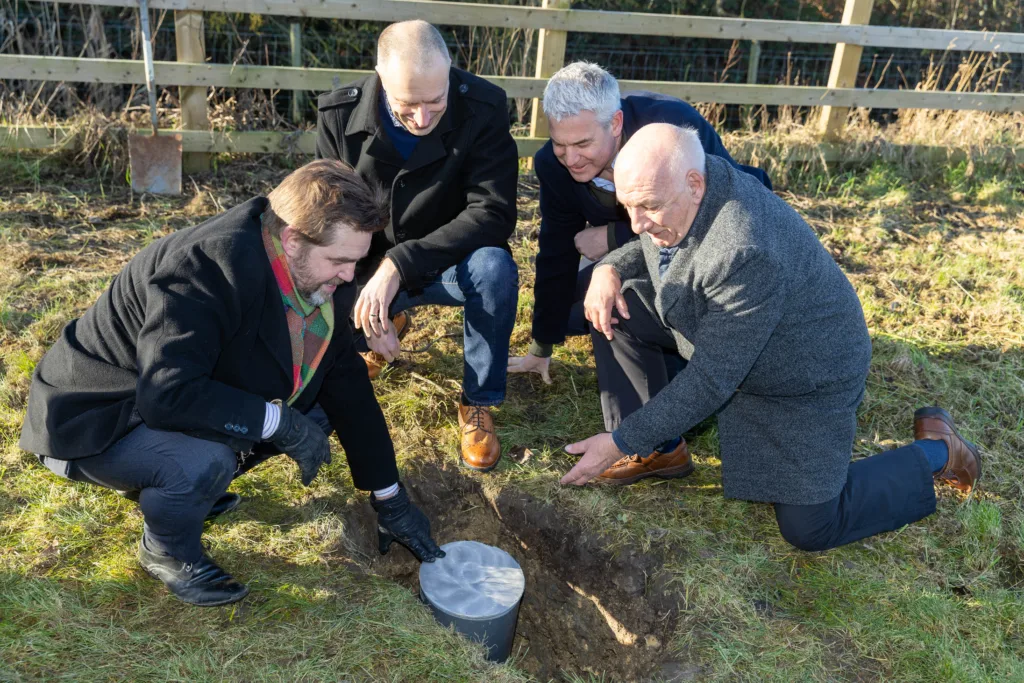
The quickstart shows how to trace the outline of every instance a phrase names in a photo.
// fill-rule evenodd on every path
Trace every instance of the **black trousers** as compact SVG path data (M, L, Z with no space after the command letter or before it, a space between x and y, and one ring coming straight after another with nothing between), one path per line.
M117 490L138 492L148 547L184 562L194 562L202 556L201 538L205 517L219 497L225 493L231 481L266 460L280 454L270 443L260 443L242 463L228 446L176 432L155 430L142 423L103 453L91 457L68 461L45 457L40 459L48 469L62 477ZM317 404L307 413L327 434L332 431L324 411Z
M833 500L813 505L773 504L781 535L796 548L812 551L829 549L901 527L932 514L936 505L932 472L925 451L916 442L903 447L852 462L849 467L845 486ZM630 315L629 319L620 318L613 340L609 341L601 333L591 332L606 430L614 431L628 415L637 410L666 386L686 362L677 353L674 339L655 314L648 310L631 290L625 296Z
M578 271L576 286L573 302L570 312L566 336L581 336L590 334L589 323L584 316L583 301L590 283L595 263L591 263Z

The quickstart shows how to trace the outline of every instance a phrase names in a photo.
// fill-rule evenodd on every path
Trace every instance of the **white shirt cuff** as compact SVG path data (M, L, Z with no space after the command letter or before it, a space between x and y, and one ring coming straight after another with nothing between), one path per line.
M280 410L279 406L268 402L266 406L262 432L262 440L268 440L278 428L280 420Z

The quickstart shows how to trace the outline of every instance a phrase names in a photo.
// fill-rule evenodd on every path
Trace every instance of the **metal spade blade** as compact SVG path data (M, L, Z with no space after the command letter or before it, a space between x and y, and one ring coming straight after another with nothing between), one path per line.
M158 136L158 126L152 45L147 0L139 0L140 10L140 20L143 36L143 52L152 129L152 136L130 135L129 140L130 172L132 189L137 192L178 195L182 193L182 136L178 134Z

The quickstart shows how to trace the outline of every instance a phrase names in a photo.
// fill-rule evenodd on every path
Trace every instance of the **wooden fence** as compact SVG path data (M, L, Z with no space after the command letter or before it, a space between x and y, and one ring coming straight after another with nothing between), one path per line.
M156 62L156 84L182 87L184 149L191 154L185 168L199 171L209 160L197 155L223 151L256 152L313 151L313 133L258 132L209 132L205 109L207 87L326 91L362 76L368 72L294 67L208 64L203 53L203 12L234 12L386 22L420 18L435 24L528 29L539 29L536 77L483 76L504 88L510 97L535 98L530 137L517 138L521 156L530 156L546 140L546 118L539 115L538 102L547 78L565 62L566 32L582 32L824 44L837 45L826 87L651 81L621 81L623 90L640 89L664 93L692 102L823 107L819 126L826 141L838 137L850 107L902 109L918 108L1005 112L1024 111L1024 94L956 92L855 88L856 78L863 47L907 48L995 53L1024 53L1024 34L870 26L869 21L874 0L847 0L841 23L721 18L568 9L570 0L544 0L540 8L422 0L148 0L152 9L174 11L178 62ZM0 78L118 84L145 84L142 61L11 55L0 55ZM0 145L35 148L55 144L64 134L60 129L0 127ZM78 0L79 4L135 8L136 0Z

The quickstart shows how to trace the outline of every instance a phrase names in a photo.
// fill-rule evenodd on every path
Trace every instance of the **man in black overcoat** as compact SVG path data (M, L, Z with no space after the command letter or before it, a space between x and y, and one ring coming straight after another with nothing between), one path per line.
M354 264L367 253L372 235L387 223L387 201L343 162L316 161L293 172L267 197L256 197L203 223L159 239L136 254L84 316L69 323L35 369L20 444L60 476L113 489L139 502L145 522L138 553L142 567L187 603L206 606L230 603L244 598L248 590L206 556L201 541L204 521L238 504L239 497L225 492L233 479L280 452L297 461L304 485L309 485L322 465L331 461L328 433L335 430L345 451L356 488L369 491L378 516L381 552L397 539L426 562L444 555L431 538L428 520L410 502L399 480L393 445L347 323L355 296Z
M517 148L510 133L506 94L499 88L452 65L444 40L433 26L418 20L390 25L380 35L375 73L319 98L317 157L345 160L369 181L383 184L391 192L391 222L383 232L374 235L369 255L357 265L357 279L362 287L354 311L354 324L361 332L356 343L365 344L365 357L371 378L399 354L399 339L409 327L408 309L425 304L464 307L464 374L458 409L463 464L483 472L495 468L501 453L489 408L504 402L508 346L515 319L518 296L518 273L507 242L516 222Z

